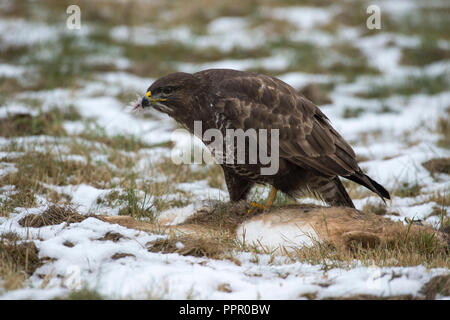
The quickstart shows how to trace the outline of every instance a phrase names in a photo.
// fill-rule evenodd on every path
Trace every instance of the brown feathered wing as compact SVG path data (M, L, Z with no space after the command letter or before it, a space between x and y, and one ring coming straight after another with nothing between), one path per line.
M279 129L279 156L304 168L311 168L326 176L343 176L362 184L382 197L389 198L388 192L378 184L364 174L358 166L353 149L331 125L329 119L310 101L296 93L294 88L280 80L272 77L259 74L248 73L244 76L230 78L222 80L214 94L218 98L215 107L218 112L224 114L229 128L254 129Z

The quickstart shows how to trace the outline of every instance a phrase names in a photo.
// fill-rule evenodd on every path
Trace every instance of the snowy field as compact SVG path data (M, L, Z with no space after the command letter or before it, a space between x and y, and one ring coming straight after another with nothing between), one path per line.
M399 259L364 261L357 256L346 261L314 261L272 252L254 244L238 245L231 250L232 260L151 250L152 242L170 237L164 234L143 232L98 220L95 215L130 215L141 220L155 223L168 215L173 223L180 223L193 212L198 200L229 200L221 168L214 165L174 165L169 155L184 148L191 137L172 133L178 126L173 120L155 111L142 114L130 113L129 102L143 94L154 79L174 71L194 72L209 68L228 68L256 71L277 76L318 104L344 138L352 145L365 172L388 189L393 197L385 206L373 193L350 182L344 184L358 209L377 213L395 221L420 221L442 231L449 226L450 174L450 3L443 1L283 1L211 1L206 5L201 1L194 1L186 8L183 1L106 0L96 1L24 1L2 0L0 6L0 239L0 299L102 298L111 299L275 299L374 298L424 298L431 279L444 279L448 286L430 298L449 299L449 258L423 253L423 261L414 263ZM72 209L87 218L37 226L27 226L25 217L40 214L55 205ZM66 7L77 3L81 9L81 29L67 29ZM368 30L366 9L371 3L381 7L381 29ZM260 186L251 191L251 200L262 201L269 190ZM269 238L284 231L267 228L255 238ZM305 198L299 202L321 204L317 199ZM288 200L278 198L278 204L283 205Z

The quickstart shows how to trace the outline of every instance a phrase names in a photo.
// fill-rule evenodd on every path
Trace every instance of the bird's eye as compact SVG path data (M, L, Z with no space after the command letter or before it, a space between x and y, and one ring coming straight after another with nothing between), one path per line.
M174 88L172 87L164 87L163 90L162 90L164 94L169 94L173 92L174 90Z

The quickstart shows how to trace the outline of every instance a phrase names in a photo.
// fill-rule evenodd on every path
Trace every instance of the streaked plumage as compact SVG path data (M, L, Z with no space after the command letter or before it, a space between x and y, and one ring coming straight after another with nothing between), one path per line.
M203 129L218 128L225 133L226 128L239 129L279 129L279 144L280 166L278 173L271 176L260 175L260 164L251 165L243 164L222 165L231 201L237 201L246 198L251 187L256 183L268 184L292 197L311 192L331 205L354 206L339 178L343 177L363 185L383 198L389 198L389 194L384 188L362 172L357 163L354 152L351 147L331 125L329 120L316 105L297 93L295 89L277 78L261 74L225 69L211 69L192 74L182 73L174 73L157 80L149 88L153 97L151 105L156 109L166 113L193 132L193 124L195 120L203 122ZM149 100L144 98L142 103L143 107L150 106Z

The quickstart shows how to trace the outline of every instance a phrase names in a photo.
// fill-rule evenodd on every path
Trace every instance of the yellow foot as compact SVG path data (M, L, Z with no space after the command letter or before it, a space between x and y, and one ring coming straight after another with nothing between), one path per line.
M251 202L250 204L252 207L261 209L268 210L272 205L276 197L277 193L277 189L273 187L272 188L266 201L266 204L264 205L259 204L255 202ZM248 213L250 213L255 209L250 209L249 208Z
M264 206L255 202L251 202L250 205L251 206L254 208L265 209L266 209L266 206ZM248 211L246 212L250 213L255 209L248 209Z

